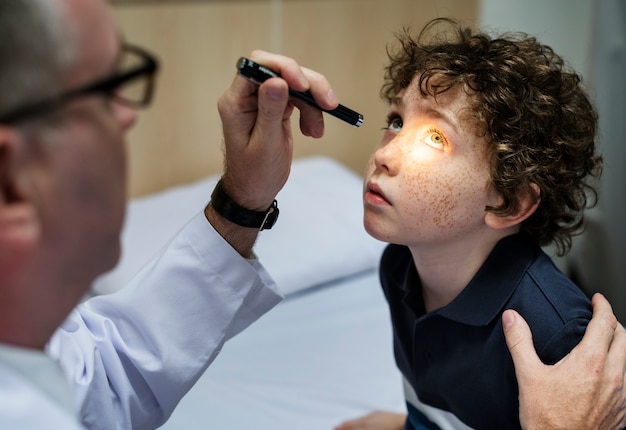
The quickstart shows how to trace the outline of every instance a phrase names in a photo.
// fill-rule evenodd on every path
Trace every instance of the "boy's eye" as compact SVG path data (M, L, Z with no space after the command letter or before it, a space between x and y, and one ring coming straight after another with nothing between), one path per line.
M429 129L424 138L424 143L436 149L443 149L447 143L442 133L435 129Z
M403 125L403 122L401 118L397 116L392 116L394 117L389 117L387 121L387 126L386 128L391 131L396 131L396 132L401 130Z

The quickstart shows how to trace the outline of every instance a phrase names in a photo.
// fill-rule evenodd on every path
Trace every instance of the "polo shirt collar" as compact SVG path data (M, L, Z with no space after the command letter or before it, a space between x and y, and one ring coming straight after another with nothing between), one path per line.
M529 237L523 234L516 234L504 238L499 241L477 273L459 295L449 305L432 312L448 319L464 324L474 326L485 326L501 314L505 305L519 284L530 266L536 258L539 248Z

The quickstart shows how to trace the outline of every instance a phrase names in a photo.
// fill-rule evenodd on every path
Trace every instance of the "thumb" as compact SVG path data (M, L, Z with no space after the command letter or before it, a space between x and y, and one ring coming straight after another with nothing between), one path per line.
M286 82L281 79L274 78L267 81L259 87L258 98L258 110L255 128L262 131L261 135L264 136L264 145L282 141L284 132L283 121L289 116L288 107L289 94Z
M536 353L532 339L532 334L528 325L524 319L516 311L509 309L504 312L502 316L502 322L507 345L511 354L513 360L517 378L519 383L525 379L537 375L537 369L543 365Z

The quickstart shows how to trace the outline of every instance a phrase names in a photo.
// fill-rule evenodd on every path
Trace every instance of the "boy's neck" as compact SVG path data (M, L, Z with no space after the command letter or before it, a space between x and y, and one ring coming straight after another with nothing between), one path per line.
M449 244L439 244L435 246L425 246L409 247L421 282L423 302L427 313L445 306L454 300L468 284L483 264L499 240L516 232L506 231L506 234L489 235L488 240L483 236L480 240L472 241L453 241Z

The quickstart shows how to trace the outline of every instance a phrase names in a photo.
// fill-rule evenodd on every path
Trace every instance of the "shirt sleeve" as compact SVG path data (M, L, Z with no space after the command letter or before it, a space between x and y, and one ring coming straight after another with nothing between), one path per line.
M59 361L70 379L83 424L89 429L153 429L166 421L175 407L219 353L225 341L244 329L279 302L282 298L273 281L259 262L242 258L212 227L201 212L188 223L154 260L149 264L124 288L113 294L95 297L78 306L55 334L48 345L48 352Z

